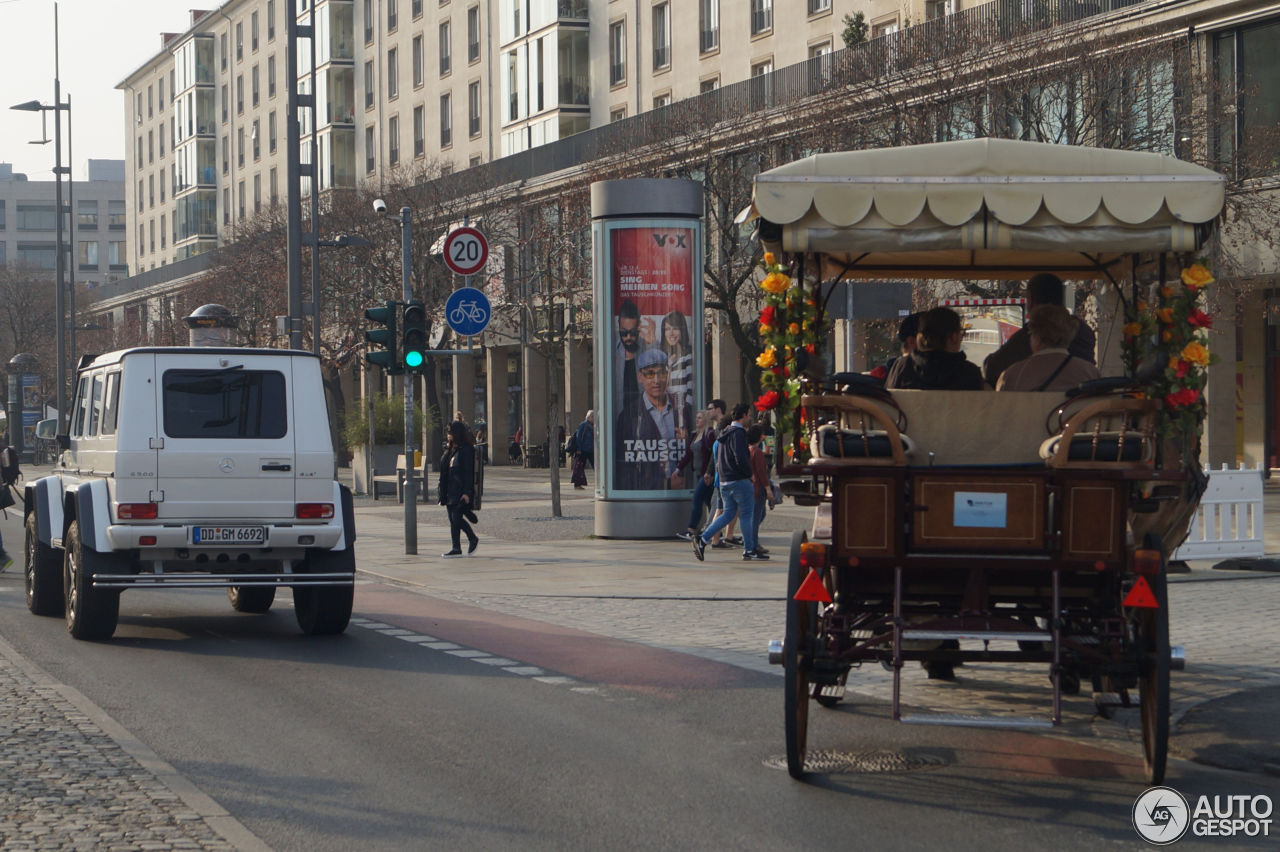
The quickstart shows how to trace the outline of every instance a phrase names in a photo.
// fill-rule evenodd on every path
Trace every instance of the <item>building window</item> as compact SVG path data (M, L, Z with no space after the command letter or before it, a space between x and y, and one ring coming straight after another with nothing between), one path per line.
M670 45L670 8L668 3L661 3L652 7L652 15L653 29L652 33L653 49L653 70L669 68L671 62Z
M165 156L165 128L164 124L161 124L158 129L159 146L159 155L162 160Z
M237 22L235 29L235 54L237 63L243 60L243 22Z
M152 86L147 86L147 113L148 119L152 118L154 114L154 91Z
M366 109L372 108L374 104L374 63L370 60L365 63L364 73L365 85L365 103Z
M253 107L259 107L260 99L259 67L255 64L251 70L251 102Z
M221 88L222 98L222 109L221 118L223 123L228 122L230 97L228 85L224 84Z
M808 0L808 13L812 15L822 12L830 11L831 7L831 0Z
M156 231L156 221L153 219L149 221L149 251L154 254L156 250L156 241L155 237Z
M140 212L145 209L145 181L139 178L137 196L138 211ZM19 228L21 231L21 208L19 208Z
M440 130L440 147L445 148L450 147L452 143L452 128L451 93L446 93L440 96L440 114L439 118Z
M878 38L892 34L898 31L899 27L896 15L889 19L872 24L871 35L872 39Z
M162 76L158 83L158 111L163 112L165 107L165 81Z
M653 96L653 109L660 109L665 106L671 106L671 92L663 92L662 94Z
M227 69L228 59L228 53L227 36L225 33L220 36L220 60L221 70L225 71Z
M259 213L261 209L261 203L262 199L260 174L253 175L253 209L255 214Z
M423 38L420 34L413 38L412 45L412 63L413 85L416 89L424 84L424 69Z
M772 0L751 0L750 25L751 36L757 35L771 31L773 26L772 13Z
M365 136L366 162L366 173L373 173L376 165L375 135L373 126L367 126Z
M229 137L224 134L222 138L222 173L226 176L229 172L229 166L230 146Z
M230 188L223 188L223 200L222 204L223 208L223 224L226 225L230 223L231 215L231 207Z
M425 107L421 106L414 107L413 118L414 150L414 158L424 156L425 150Z
M276 56L273 54L267 57L267 97L272 98L276 97Z
M273 166L269 172L269 201L272 206L276 205L278 198L278 188L277 169Z
M155 202L155 177L154 174L148 176L147 180L148 186L148 201L149 207L154 208Z
M713 77L701 80L699 84L699 93L703 94L714 91L719 88L719 83L720 81L718 76L713 76Z
M397 0L385 0L387 7L387 21L388 31L393 31L397 29L398 21Z
M395 47L388 51L387 58L387 80L386 82L388 99L395 99L398 95L398 51Z
M17 231L51 231L56 230L57 224L54 204L35 204L17 203ZM142 181L138 184L140 197L142 192Z
M160 247L162 250L166 248L167 244L166 217L163 213L159 218Z
M77 203L77 226L78 230L98 230L98 202L95 200L82 200ZM0 226L2 226L3 215L0 213Z
M509 93L508 110L508 121L513 121L519 119L519 96L520 92L519 79L519 59L517 51L513 50L507 54L507 88Z
M259 120L254 120L251 130L251 134L253 153L253 158L255 162L260 160L261 149L260 130L260 124Z
M110 241L108 244L108 259L109 267L113 270L121 269L125 265L123 260L126 255L125 241Z
M480 11L478 6L472 6L467 11L468 63L478 62L480 58Z
M373 28L374 20L372 0L364 0L363 7L363 19L365 23L365 40L366 44L373 42L374 29Z
M476 81L469 84L468 90L469 134L472 138L481 134L481 108L480 83Z
M626 107L621 107L610 110L610 123L620 121L626 118Z
M98 256L98 252L99 244L95 239L94 241L78 241L78 265L81 270L97 270L99 265Z
M610 85L617 85L626 81L626 46L625 21L618 21L609 25L609 49Z
M257 52L259 48L259 14L256 10L251 13L250 27L251 33L251 52Z
M809 60L809 75L811 84L815 86L824 86L832 80L832 44L829 40L819 44L811 45L808 50Z
M1213 57L1216 67L1216 91L1220 93L1212 106L1217 116L1211 127L1212 145L1219 169L1243 179L1276 173L1279 163L1274 155L1268 152L1268 135L1274 130L1280 110L1280 93L1273 84L1276 57L1280 52L1280 24L1273 19L1256 25L1215 33L1213 37ZM1139 114L1151 111L1147 104L1134 103L1127 111L1126 122L1132 125Z
M243 126L237 129L237 160L239 168L243 168L245 161L245 134Z
M266 7L266 20L267 40L270 42L275 39L275 0L268 0Z
M272 110L268 115L267 123L268 131L268 149L269 153L274 154L277 148L276 113Z
M237 107L236 111L237 115L242 115L244 110L243 83L243 75L237 75L236 80L236 101Z
M147 137L148 142L147 147L148 151L147 162L152 164L154 161L155 146L154 132L155 131L149 130Z
M422 0L412 0L411 9L412 17L416 19L422 16L423 8Z
M238 219L243 220L246 215L246 199L245 182L242 180L238 182L237 189L238 200L237 203Z
M393 166L397 165L399 161L399 124L398 117L394 116L389 119L388 124L389 164Z
M439 25L439 72L441 76L449 74L451 70L451 29L449 21L445 21Z

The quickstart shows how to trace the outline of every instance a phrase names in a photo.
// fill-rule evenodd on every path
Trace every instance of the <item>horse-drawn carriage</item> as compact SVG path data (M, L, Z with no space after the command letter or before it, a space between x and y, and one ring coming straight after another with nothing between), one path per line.
M1157 784L1164 776L1169 730L1169 676L1180 655L1170 647L1166 573L1168 554L1182 541L1204 485L1197 448L1207 353L1195 303L1204 269L1182 281L1171 259L1188 262L1209 236L1223 203L1223 179L1213 172L1161 155L984 139L904 148L818 155L760 174L751 207L763 241L787 270L765 290L775 294L769 327L788 326L780 315L793 307L810 312L803 324L822 337L820 283L840 279L1018 279L1049 271L1069 280L1110 282L1123 323L1128 376L1094 383L1071 395L1043 392L886 391L855 374L819 378L822 352L798 337L776 339L771 399L788 434L779 434L781 471L796 502L815 505L814 529L796 534L791 546L785 638L770 647L770 659L785 666L785 721L788 769L795 778L804 774L810 701L829 707L840 701L852 669L877 661L893 671L892 716L903 721L1045 727L1061 722L1061 693L1078 690L1082 680L1130 705L1139 700L1147 778ZM912 719L899 702L903 667L909 661L1043 663L1053 683L1052 711L1043 719L938 714Z

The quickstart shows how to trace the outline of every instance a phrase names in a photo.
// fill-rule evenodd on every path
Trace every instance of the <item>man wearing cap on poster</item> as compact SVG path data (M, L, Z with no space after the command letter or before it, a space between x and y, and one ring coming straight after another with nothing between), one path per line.
M661 490L667 488L669 479L683 454L687 428L693 419L690 406L668 392L669 372L667 355L662 349L654 347L641 351L634 359L637 380L641 390L640 396L627 402L618 417L615 459L615 480L618 488L634 490Z

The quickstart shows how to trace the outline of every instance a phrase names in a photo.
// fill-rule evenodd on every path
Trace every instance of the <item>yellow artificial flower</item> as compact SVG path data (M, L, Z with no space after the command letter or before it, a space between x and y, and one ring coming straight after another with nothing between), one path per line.
M1162 332L1161 337L1162 341L1167 343L1171 341L1173 336L1171 331L1166 329Z
M1173 308L1163 308L1157 310L1156 314L1160 321L1167 325L1171 325L1173 321Z
M1122 329L1124 334L1128 336L1135 337L1142 332L1142 324L1136 321L1125 324Z
M776 354L773 347L769 347L756 358L756 365L763 369L767 369L773 367L776 362Z
M1148 306L1145 301L1139 301L1136 305L1137 312L1142 313L1146 312Z
M760 284L761 288L770 293L775 294L782 294L790 287L791 283L789 276L781 273L770 273Z
M1181 358L1194 364L1203 367L1209 365L1210 354L1207 348L1199 342L1193 341L1185 346L1180 354Z
M773 332L773 327L769 325L764 323L759 323L759 333L762 335L767 335Z
M788 333L794 335L799 334L800 330L799 324L792 322L788 327Z
M769 266L772 266L775 262L775 255L771 252L766 251L763 256L764 263Z
M1191 289L1198 289L1203 288L1210 284L1215 280L1210 272L1201 264L1195 263L1190 266L1181 273L1181 279L1186 286Z
M1176 371L1178 367L1179 360L1178 356L1170 356L1167 363L1167 368Z
M1161 296L1166 299L1171 298L1173 294L1173 290L1171 286L1166 285L1160 288L1160 292Z

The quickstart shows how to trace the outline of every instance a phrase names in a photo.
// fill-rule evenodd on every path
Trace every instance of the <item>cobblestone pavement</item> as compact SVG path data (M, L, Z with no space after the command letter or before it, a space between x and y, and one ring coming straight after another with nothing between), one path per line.
M163 780L165 765L141 759L146 754L123 746L55 682L20 659L9 645L0 643L0 850L133 850L155 852L166 850L234 850L238 847L220 834L209 820Z

